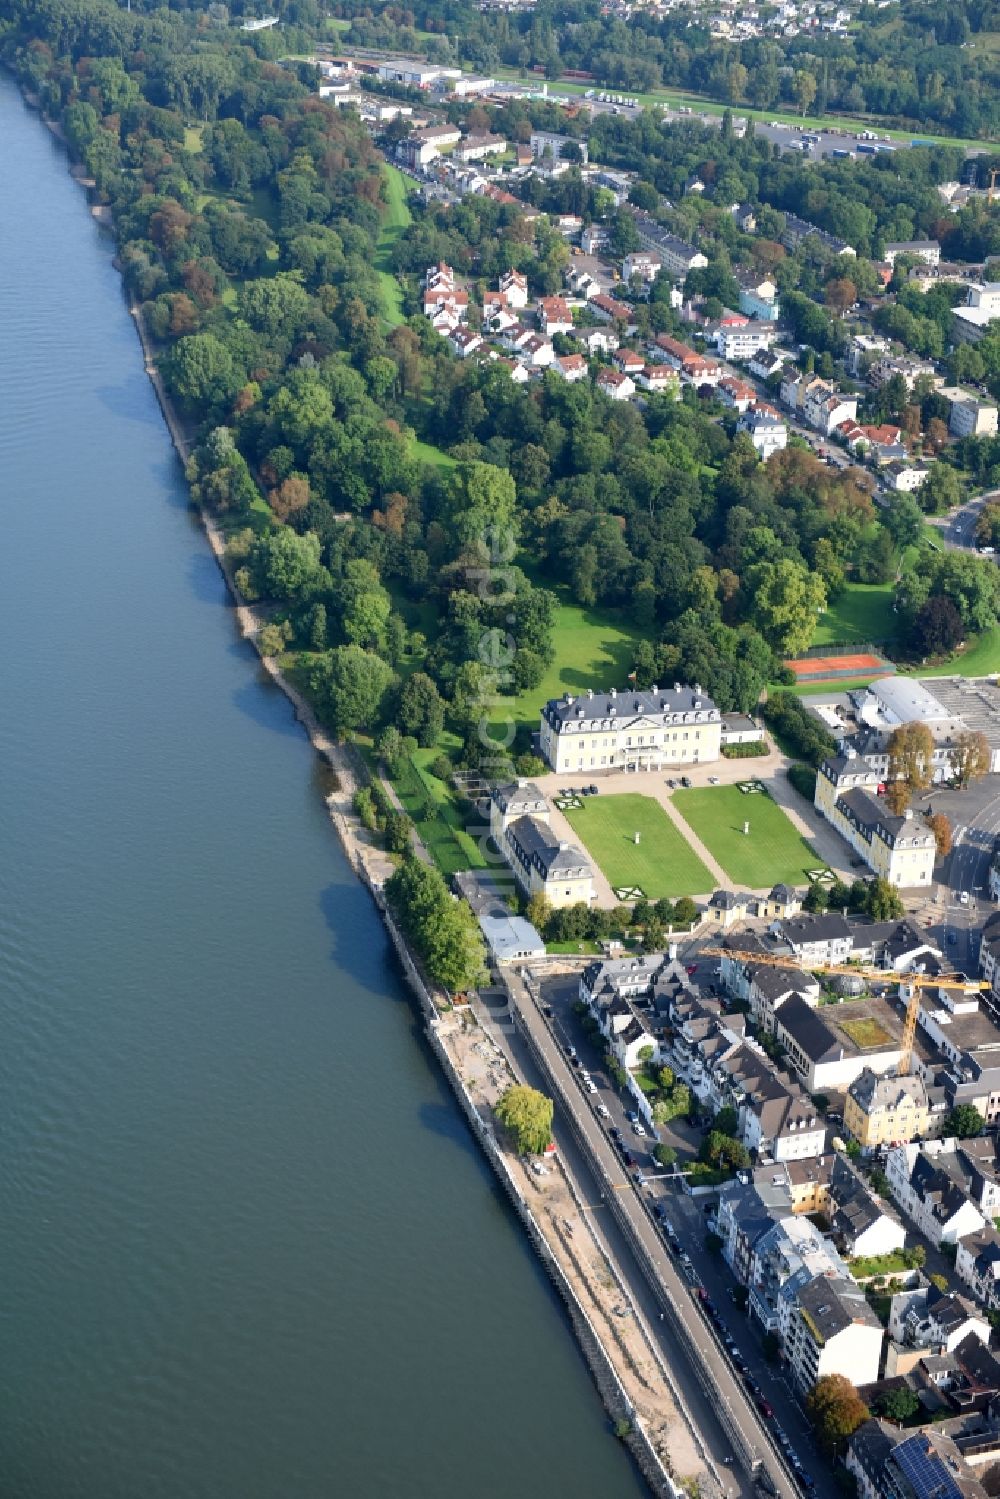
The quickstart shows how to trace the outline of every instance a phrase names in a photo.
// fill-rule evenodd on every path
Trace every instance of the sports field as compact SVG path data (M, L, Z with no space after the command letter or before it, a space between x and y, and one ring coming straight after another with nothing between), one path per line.
M578 838L606 876L614 890L638 891L649 899L670 898L711 892L715 883L708 869L688 846L661 806L651 797L628 793L587 798L565 814ZM633 841L636 831L640 834L639 846Z
M746 795L736 786L676 791L673 798L674 806L729 876L738 885L757 888L783 883L801 886L807 883L805 870L821 868L821 861L795 828L783 810L766 794ZM744 821L749 822L750 834L743 833Z

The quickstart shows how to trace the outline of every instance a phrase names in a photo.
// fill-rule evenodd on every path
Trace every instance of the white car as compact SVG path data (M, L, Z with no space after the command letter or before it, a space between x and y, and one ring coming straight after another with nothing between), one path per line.
M591 1094L596 1094L598 1090L596 1083L590 1078L588 1078L585 1084L587 1092Z
M959 903L964 906L969 906L970 897L968 891L961 891L959 894Z
M610 1111L606 1105L601 1101L596 1104L595 1107L596 1112L603 1118L611 1118Z
M633 1130L636 1136L645 1138L646 1132L644 1127L639 1121L633 1124Z
M720 782L720 778L716 776L710 776L708 779L710 785L718 785Z

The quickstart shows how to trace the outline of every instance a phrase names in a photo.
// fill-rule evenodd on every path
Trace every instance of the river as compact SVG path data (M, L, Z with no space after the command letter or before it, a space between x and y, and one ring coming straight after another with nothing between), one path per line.
M312 1499L322 1496L636 1496L644 1490L608 1424L558 1304L467 1130L424 1043L370 899L351 874L323 810L322 773L283 696L267 684L237 632L218 571L194 521L112 266L110 239L93 222L59 148L4 78L0 90L0 848L0 1489L8 1499Z

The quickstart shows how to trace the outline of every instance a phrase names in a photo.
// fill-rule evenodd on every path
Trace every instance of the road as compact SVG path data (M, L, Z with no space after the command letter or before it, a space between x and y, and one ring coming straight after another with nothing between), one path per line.
M717 1464L724 1465L740 1447L760 1455L769 1481L782 1499L798 1499L799 1492L716 1334L669 1255L648 1208L625 1173L558 1040L523 984L511 977L513 1013L517 1028L506 1040L514 1047L520 1031L530 1039L531 1051L543 1060L545 1091L568 1101L572 1122L557 1102L556 1138L573 1171L585 1170L602 1192L615 1194L615 1208L628 1226L623 1234L606 1204L595 1217L653 1327L662 1333L663 1352L676 1371L693 1415ZM704 1394L702 1381L706 1381L724 1407L726 1431ZM643 1259L655 1269L656 1285L651 1285L627 1238L641 1246ZM526 1074L539 1072L526 1048L519 1048L515 1060ZM660 1311L673 1309L679 1319L683 1337L674 1335L669 1316L661 1322ZM697 1255L699 1267L705 1258L703 1226L698 1240L692 1239L692 1258ZM689 1208L684 1208L685 1234L692 1235ZM587 1160L575 1148L574 1136L585 1148ZM738 1473L733 1467L731 1489L738 1488ZM832 1486L822 1499L834 1499ZM695 1379L684 1375L684 1369L695 1372Z
M774 1409L775 1417L807 1471L816 1472L816 1460L810 1428L803 1415L798 1397L779 1369L764 1357L761 1335L732 1301L736 1283L722 1258L706 1253L706 1202L714 1203L715 1197L694 1199L672 1185L648 1153L657 1141L636 1135L626 1116L622 1098L606 1076L603 1061L603 1046L590 1039L572 1005L576 997L576 980L554 979L541 982L540 998L553 1012L547 1019L558 1049L573 1045L598 1087L597 1095L580 1094L584 1108L589 1110L601 1102L610 1115L598 1128L619 1130L631 1154L638 1159L646 1183L645 1200L650 1205L661 1203L682 1246L694 1262L720 1316L721 1329L732 1336L754 1380ZM715 957L702 957L699 949L718 940L709 933L684 947L683 960L695 970L695 980L706 994L714 987ZM674 1146L682 1156L698 1150L702 1132L680 1118L658 1131L661 1142Z

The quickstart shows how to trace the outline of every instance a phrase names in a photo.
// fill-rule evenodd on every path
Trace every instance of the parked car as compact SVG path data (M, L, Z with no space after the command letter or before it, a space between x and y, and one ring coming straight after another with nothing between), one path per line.
M640 1122L636 1121L633 1125L633 1130L636 1136L641 1137L645 1137L646 1131L644 1127Z
M595 1106L596 1111L602 1118L610 1118L610 1112L606 1105L600 1100Z
M592 795L599 795L599 788L597 784L591 784L589 787L589 793Z
M690 788L692 785L690 778L686 776L681 776L681 786L685 788Z

